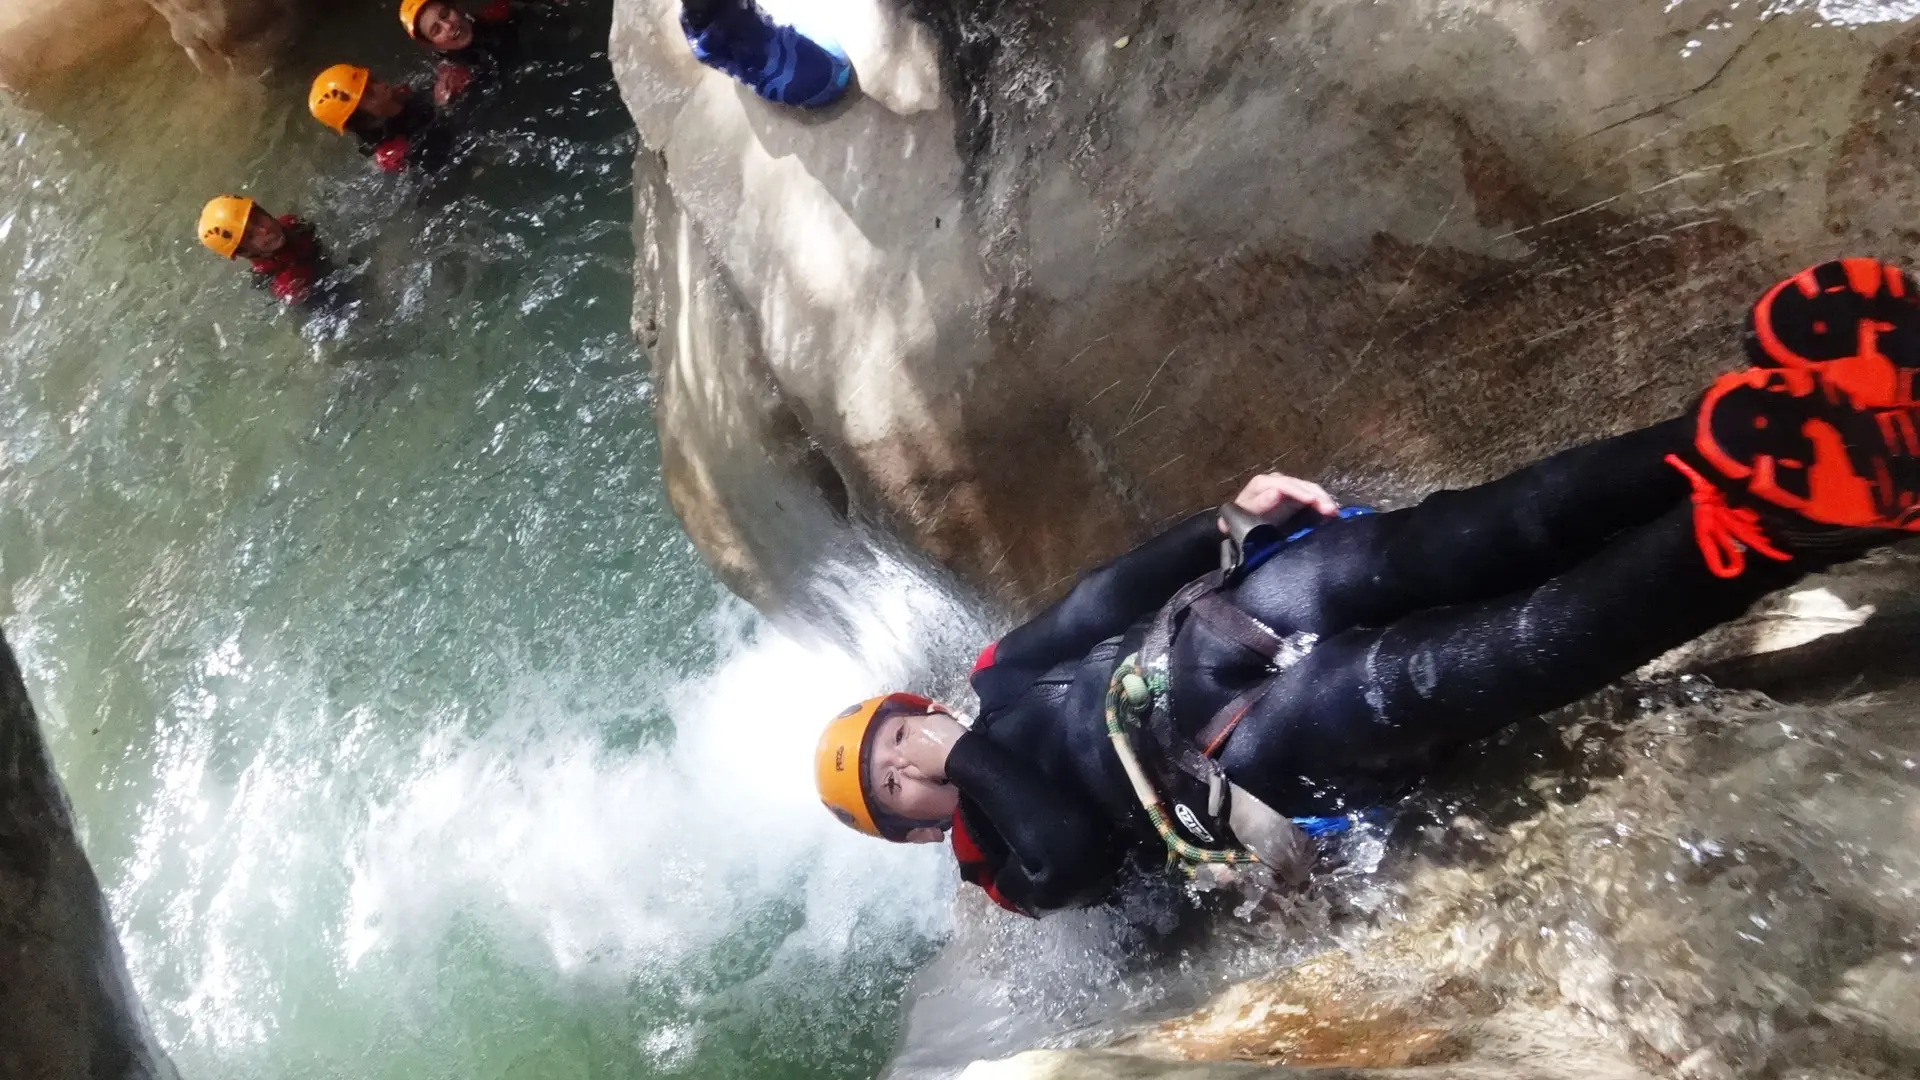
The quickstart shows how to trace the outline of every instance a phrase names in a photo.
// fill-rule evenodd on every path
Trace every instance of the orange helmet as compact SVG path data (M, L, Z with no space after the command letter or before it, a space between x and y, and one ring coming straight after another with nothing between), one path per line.
M247 222L255 206L253 200L243 196L221 195L208 202L203 209L197 228L197 232L203 244L216 253L229 259L234 258L239 246L243 242Z
M362 100L369 78L369 69L347 64L336 64L324 70L313 81L310 88L309 105L312 115L331 130L344 135L347 124Z
M816 752L816 784L824 805L843 823L868 835L899 842L905 840L899 829L883 827L871 801L866 771L871 733L882 719L900 713L924 713L936 707L929 699L909 693L893 693L864 700L844 710L830 722L822 734Z
M420 40L417 31L417 24L420 10L433 0L400 0L399 9L399 19L407 34L416 41Z

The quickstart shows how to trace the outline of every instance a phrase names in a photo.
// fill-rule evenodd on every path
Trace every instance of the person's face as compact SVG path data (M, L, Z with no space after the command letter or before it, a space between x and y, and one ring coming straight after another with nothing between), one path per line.
M910 820L949 820L957 810L959 794L949 781L928 779L909 758L910 737L927 720L923 714L887 716L876 728L869 754L869 790L877 803L894 814ZM943 831L935 828L916 828L907 836L911 842L939 842L943 837Z
M437 0L421 9L415 25L420 36L435 49L443 51L456 51L472 43L473 26L471 18L443 0Z
M403 106L410 92L406 85L388 84L369 77L358 108L377 118L389 118L398 113Z
M276 253L285 244L285 233L280 223L269 214L256 207L251 212L237 253L252 258L262 258Z

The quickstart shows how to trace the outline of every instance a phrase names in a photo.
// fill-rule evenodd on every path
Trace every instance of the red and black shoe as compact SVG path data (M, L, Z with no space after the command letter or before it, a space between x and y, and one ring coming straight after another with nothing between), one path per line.
M1709 567L1718 576L1735 577L1743 570L1748 550L1782 562L1792 557L1783 547L1840 545L1895 532L1920 532L1920 404L1871 407L1825 371L1802 368L1756 368L1720 377L1697 406L1693 451L1700 469L1675 454L1666 459L1693 481L1696 535Z
M1920 290L1902 269L1870 258L1849 258L1812 266L1774 285L1751 307L1746 326L1745 344L1752 362L1759 366L1819 372L1831 385L1850 394L1863 407L1881 407L1916 404L1920 366Z

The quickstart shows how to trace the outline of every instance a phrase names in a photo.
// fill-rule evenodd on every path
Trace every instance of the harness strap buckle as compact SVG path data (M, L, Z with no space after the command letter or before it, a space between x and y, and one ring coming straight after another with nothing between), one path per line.
M1226 530L1226 537L1222 540L1220 565L1223 577L1230 580L1245 566L1245 550L1262 530L1276 529L1282 523L1294 516L1301 507L1296 504L1287 504L1277 513L1263 516L1254 514L1229 501L1219 508L1218 515Z

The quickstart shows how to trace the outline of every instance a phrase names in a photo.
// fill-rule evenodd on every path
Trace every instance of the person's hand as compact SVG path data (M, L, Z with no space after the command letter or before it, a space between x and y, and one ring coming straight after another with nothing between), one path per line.
M436 71L434 82L434 98L436 105L443 108L466 89L472 78L470 71L461 64L440 64Z
M376 165L383 171L389 173L398 173L404 170L410 141L404 137L395 137L380 144L376 147L373 157Z
M938 782L946 779L946 761L954 744L968 729L952 716L943 712L932 712L916 721L908 721L900 750L907 763L903 771L910 777Z
M1259 474L1250 479L1232 503L1259 517L1272 517L1289 503L1312 509L1323 515L1332 515L1338 511L1338 503L1322 488L1313 482L1275 472ZM1219 526L1223 533L1228 530L1222 521Z

